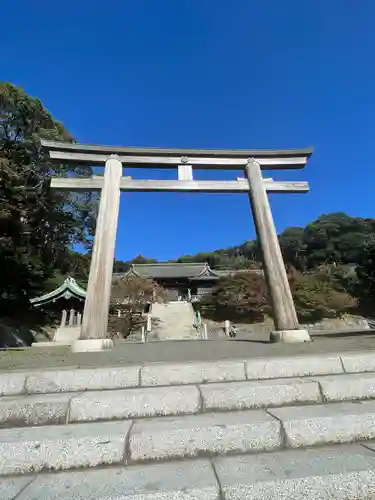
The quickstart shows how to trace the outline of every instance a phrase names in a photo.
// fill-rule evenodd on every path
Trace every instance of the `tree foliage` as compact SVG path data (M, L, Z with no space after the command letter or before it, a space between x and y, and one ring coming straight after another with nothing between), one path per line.
M375 235L375 219L352 217L344 213L334 213L323 215L305 227L291 227L284 230L278 237L286 266L304 272L326 264L346 265L350 264L355 265L361 261L365 244ZM213 268L241 269L258 268L261 264L261 253L258 242L254 240L249 240L238 246L190 255L181 256L175 262L185 263L192 262L206 262ZM133 261L115 263L117 266L127 270L130 264L135 262L142 263L155 262L155 259L147 259L139 254Z
M230 319L234 321L252 322L257 321L262 321L265 315L270 312L265 282L262 274L255 272L238 272L235 275L221 278L220 279L212 292L204 297L198 305L203 315L210 318L220 320Z
M53 275L63 263L71 260L72 254L70 249L74 243L87 243L94 224L94 205L88 194L78 196L63 192L53 191L49 188L50 175L65 176L84 176L91 175L91 168L52 163L40 144L40 139L46 139L72 142L73 138L61 123L57 122L43 106L39 100L29 96L22 89L7 83L0 83L0 267L1 271L0 284L0 308L8 311L13 307L26 307L30 298L43 288L45 281Z
M356 299L351 295L347 291L342 284L340 277L332 266L323 266L311 272L303 274L297 271L291 274L290 279L291 288L298 317L303 322L314 322L322 320L324 318L334 318L353 311L357 305Z
M323 266L312 272L303 274L299 271L290 269L289 278L296 308L300 321L305 322L315 322L325 318L338 317L347 312L352 312L357 305L356 299L348 293L342 283L342 271L333 266ZM271 310L264 278L260 273L239 272L232 276L220 279L217 285L209 295L205 296L199 306L203 316L213 319L247 322L263 321L265 316L270 314Z
M38 99L32 97L20 88L8 83L0 83L0 314L18 314L28 308L30 298L41 293L70 274L85 284L88 275L92 236L96 221L97 196L90 193L77 194L49 189L50 176L87 176L93 174L90 167L52 163L39 140L44 139L72 142L73 138L60 122L55 120ZM361 303L374 311L375 299L375 219L354 217L340 212L323 215L305 227L289 227L278 236L286 266L293 276L291 283L300 317L307 317L315 311L317 316L339 314L352 306L351 296L359 297ZM239 272L235 278L223 278L205 306L208 312L216 304L221 315L230 310L239 317L259 317L267 311L265 285L256 274ZM242 270L261 267L261 254L258 241L251 240L229 248L181 256L176 262L207 262L211 267ZM114 272L126 272L132 263L153 263L157 260L138 255L131 261L115 261ZM87 248L90 252L84 256L72 249L77 244Z
M145 318L143 314L147 306L153 302L162 302L165 298L165 290L161 287L155 281L141 278L136 276L130 276L115 281L112 286L110 313L109 328L112 333L119 333L122 337L126 337L134 331L139 329L145 322Z
M373 316L375 315L374 311L375 301L375 238L369 240L364 247L360 262L356 270L358 281L356 284L355 289L361 305L365 311Z

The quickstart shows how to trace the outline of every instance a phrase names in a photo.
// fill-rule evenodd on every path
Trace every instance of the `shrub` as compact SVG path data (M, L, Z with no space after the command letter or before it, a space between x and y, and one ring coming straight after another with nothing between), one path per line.
M165 296L165 290L161 287L155 281L141 278L136 276L129 276L115 282L112 287L109 326L109 331L113 333L119 333L122 337L126 337L130 334L139 329L145 322L144 312L148 305L154 302L160 302L164 300Z
M258 272L238 272L235 275L221 278L211 293L203 297L198 306L203 316L216 320L222 320L229 319L234 321L251 322L263 321L265 315L269 313L269 307L265 282L262 274Z
M316 322L325 318L331 318L338 317L345 313L351 312L357 305L357 300L346 291L341 281L340 274L331 266L324 266L310 273L302 274L295 271L290 277L290 283L298 317L302 321Z

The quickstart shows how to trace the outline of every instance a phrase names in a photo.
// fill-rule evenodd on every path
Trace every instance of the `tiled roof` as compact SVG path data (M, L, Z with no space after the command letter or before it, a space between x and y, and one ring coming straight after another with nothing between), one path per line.
M215 278L219 276L205 263L154 263L152 264L133 264L129 271L125 275L133 274L145 278L157 279L170 278L187 278L191 279L205 276Z
M34 298L30 299L30 303L32 303L36 307L50 302L54 302L62 297L66 299L75 298L80 300L84 300L86 296L86 290L81 287L73 278L69 277L65 279L62 285L51 292L45 294L39 297Z

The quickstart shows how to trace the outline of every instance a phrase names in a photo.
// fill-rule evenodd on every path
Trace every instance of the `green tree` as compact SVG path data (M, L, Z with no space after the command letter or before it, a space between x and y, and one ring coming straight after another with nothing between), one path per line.
M248 272L239 272L232 276L220 278L212 293L205 295L197 306L201 311L203 316L218 320L224 320L229 319L235 321L249 322L262 321L265 315L270 312L269 304L265 282L262 274L255 272Z
M110 311L109 320L109 331L113 334L119 333L122 337L126 337L138 329L145 324L146 320L144 313L147 306L153 302L163 302L165 298L165 290L155 281L134 276L131 276L115 281L112 286Z
M157 261L156 259L148 258L147 258L140 254L139 253L136 257L131 260L131 264L145 264L156 263Z
M279 241L284 260L287 265L299 270L302 271L306 268L306 256L307 246L303 238L304 233L304 229L299 227L289 227L279 235Z
M361 261L359 263L356 269L358 280L356 291L361 304L369 315L370 314L374 317L375 293L375 238L368 241L364 248Z
M59 122L55 121L39 100L29 96L24 90L8 83L0 83L0 292L0 307L9 311L15 305L19 311L20 305L27 308L29 298L40 290L45 282L59 267L59 263L70 256L71 246L76 243L88 244L94 223L95 205L88 194L79 195L54 191L49 188L50 175L65 176L84 176L91 175L91 168L53 164L40 146L40 139L46 139L72 142L72 137Z
M331 318L338 317L345 313L351 312L357 307L357 300L347 292L343 286L342 283L333 266L323 266L313 272L303 274L296 271L290 275L290 283L296 309L300 321L307 322L314 322L322 320L324 318Z
M351 217L344 213L334 213L323 215L304 229L303 240L306 247L306 254L307 266L311 269L326 263L336 263L341 264L358 263L361 259L364 246L373 233L373 223L368 219Z

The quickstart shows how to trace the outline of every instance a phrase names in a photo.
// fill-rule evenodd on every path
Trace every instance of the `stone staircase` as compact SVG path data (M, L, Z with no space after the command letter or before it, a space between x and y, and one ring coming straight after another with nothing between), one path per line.
M265 358L172 364L166 363L100 368L70 368L50 370L0 373L0 500L180 500L296 500L375 499L375 438L375 352L357 353L337 355Z
M195 317L192 305L186 301L171 301L173 302L161 303L153 303L151 307L152 331L152 337L156 336L158 340L173 340L197 338L197 332L194 327Z

